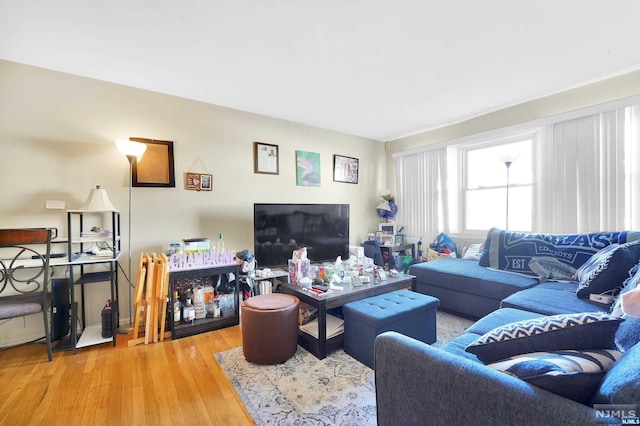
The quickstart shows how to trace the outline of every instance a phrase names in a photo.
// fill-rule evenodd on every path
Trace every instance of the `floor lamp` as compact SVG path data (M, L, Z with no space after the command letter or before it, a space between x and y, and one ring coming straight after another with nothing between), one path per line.
M129 197L128 220L128 275L127 279L129 291L128 290L129 300L129 324L132 324L132 269L132 249L131 245L132 239L132 182L133 178L132 173L132 165L135 158L140 159L144 153L147 147L143 143L125 140L116 141L116 145L119 151L126 156L129 162ZM124 330L119 327L118 329L118 333L123 334L127 334L128 330Z
M505 164L506 168L506 213L505 230L509 230L509 200L510 178L510 167L515 160L520 156L520 152L509 151L505 151L498 154L498 158Z

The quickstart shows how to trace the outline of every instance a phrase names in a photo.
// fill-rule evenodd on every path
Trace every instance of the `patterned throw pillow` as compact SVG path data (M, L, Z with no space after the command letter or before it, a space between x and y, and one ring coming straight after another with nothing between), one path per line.
M622 355L619 351L608 349L596 350L574 351L575 350L530 353L516 356L487 365L489 367L516 377L541 388L587 405L592 396L599 386L605 374Z
M464 259L475 260L479 260L482 255L483 251L483 243L476 243L468 246L464 253L463 258Z
M640 241L634 241L626 244L612 244L602 249L595 254L576 271L575 280L579 282L577 293L577 298L589 298L589 294L601 294L609 292L616 292L622 287L630 269L636 265L640 259Z
M483 335L467 346L465 350L476 355L483 363L490 363L517 355L534 352L564 350L605 349L614 349L614 336L622 319L603 312L590 312L586 313L567 314L548 316L515 322L499 327Z

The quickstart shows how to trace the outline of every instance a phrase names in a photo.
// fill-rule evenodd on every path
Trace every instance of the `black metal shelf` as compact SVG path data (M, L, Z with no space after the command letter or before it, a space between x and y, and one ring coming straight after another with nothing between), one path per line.
M97 272L90 272L84 273L76 280L74 284L85 284L103 282L107 281L111 281L113 274L109 271L99 271Z
M235 277L235 286L233 294L234 302L233 310L230 315L228 310L222 317L195 319L193 324L185 323L173 324L173 310L170 310L170 315L172 339L180 338L239 324L239 282L238 265L224 265L222 266L170 272L169 277L169 290L170 306L174 305L174 291L177 280L193 279L203 277L215 277L229 273L233 273ZM217 282L217 279L213 279L212 282Z

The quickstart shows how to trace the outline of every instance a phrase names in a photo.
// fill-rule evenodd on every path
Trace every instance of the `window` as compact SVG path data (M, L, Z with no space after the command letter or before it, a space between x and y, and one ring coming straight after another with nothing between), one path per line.
M493 227L522 231L532 231L533 169L533 142L536 134L530 134L514 141L500 142L492 142L459 150L462 154L462 173L464 185L461 189L464 215L463 214L462 232L486 231Z

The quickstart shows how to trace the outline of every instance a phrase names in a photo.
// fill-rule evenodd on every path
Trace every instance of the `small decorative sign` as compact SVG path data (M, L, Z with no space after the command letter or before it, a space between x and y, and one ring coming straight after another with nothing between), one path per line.
M237 264L235 258L236 254L235 251L223 251L221 252L199 252L187 254L173 254L169 259L170 270L175 271L196 269L200 269L210 267L228 266Z
M212 191L213 185L213 176L210 174L203 174L199 173L187 172L185 179L185 187L187 190L206 191Z

